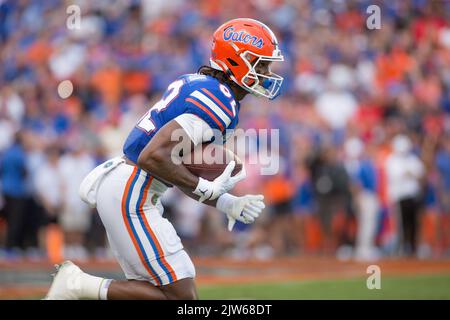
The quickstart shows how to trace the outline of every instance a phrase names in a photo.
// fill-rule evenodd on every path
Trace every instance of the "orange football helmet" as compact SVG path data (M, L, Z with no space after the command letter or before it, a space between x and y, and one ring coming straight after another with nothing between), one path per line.
M273 100L278 95L283 81L282 77L272 72L268 68L268 73L263 74L256 71L258 64L264 61L272 62L277 61L284 61L278 46L278 42L273 32L264 24L256 20L247 18L240 18L231 20L222 25L214 32L210 62L211 67L224 72L237 84L246 90L258 96L263 96Z

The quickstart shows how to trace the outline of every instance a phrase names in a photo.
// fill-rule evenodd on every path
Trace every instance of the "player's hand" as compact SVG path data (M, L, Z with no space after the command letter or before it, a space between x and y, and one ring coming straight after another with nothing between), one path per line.
M246 173L244 167L242 169L238 174L232 177L231 175L234 169L235 165L235 161L231 161L224 170L220 176L213 181L209 181L200 177L197 188L192 192L200 197L198 201L202 202L206 200L214 200L234 187L236 183L240 181L246 177Z
M226 193L219 197L216 207L221 211L227 215L228 219L228 230L232 231L233 228L236 221L237 220L246 224L253 223L265 207L263 195L247 195L240 197L234 196L230 194Z

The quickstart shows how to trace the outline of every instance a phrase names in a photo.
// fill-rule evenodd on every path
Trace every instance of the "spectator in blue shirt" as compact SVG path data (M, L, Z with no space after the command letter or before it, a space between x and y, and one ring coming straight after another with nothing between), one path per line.
M292 201L292 204L295 215L294 216L294 225L298 248L305 251L309 249L307 243L306 229L308 226L308 219L313 215L314 211L314 197L310 177L307 176L307 173L303 173L296 183L297 185L296 191Z
M7 224L6 247L9 251L23 248L24 228L26 221L26 208L28 197L27 179L26 158L26 154L23 143L23 135L19 132L16 136L15 141L4 153L0 161L0 178L3 194L5 201L5 212Z

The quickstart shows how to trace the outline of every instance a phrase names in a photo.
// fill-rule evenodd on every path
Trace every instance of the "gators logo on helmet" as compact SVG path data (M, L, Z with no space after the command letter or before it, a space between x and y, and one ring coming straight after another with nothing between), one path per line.
M250 34L245 31L236 32L234 31L234 27L230 27L226 29L225 28L223 35L224 40L226 41L231 40L235 42L241 42L245 44L250 44L258 48L262 48L262 47L264 43L262 39Z

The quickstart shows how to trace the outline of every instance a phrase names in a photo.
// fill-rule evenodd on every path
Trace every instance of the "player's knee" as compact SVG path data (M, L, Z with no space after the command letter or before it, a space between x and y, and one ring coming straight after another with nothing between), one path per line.
M178 292L166 292L167 299L170 300L198 300L198 297L196 292L195 289L193 290L189 290Z
M198 296L197 293L196 288L194 285L187 293L186 298L184 299L189 300L198 300Z
M177 283L169 288L165 288L164 292L168 300L198 300L198 297L195 285L193 282L189 281L179 281L181 282Z
M198 298L195 292L191 291L192 292L186 292L180 295L181 296L176 299L178 300L198 300Z

